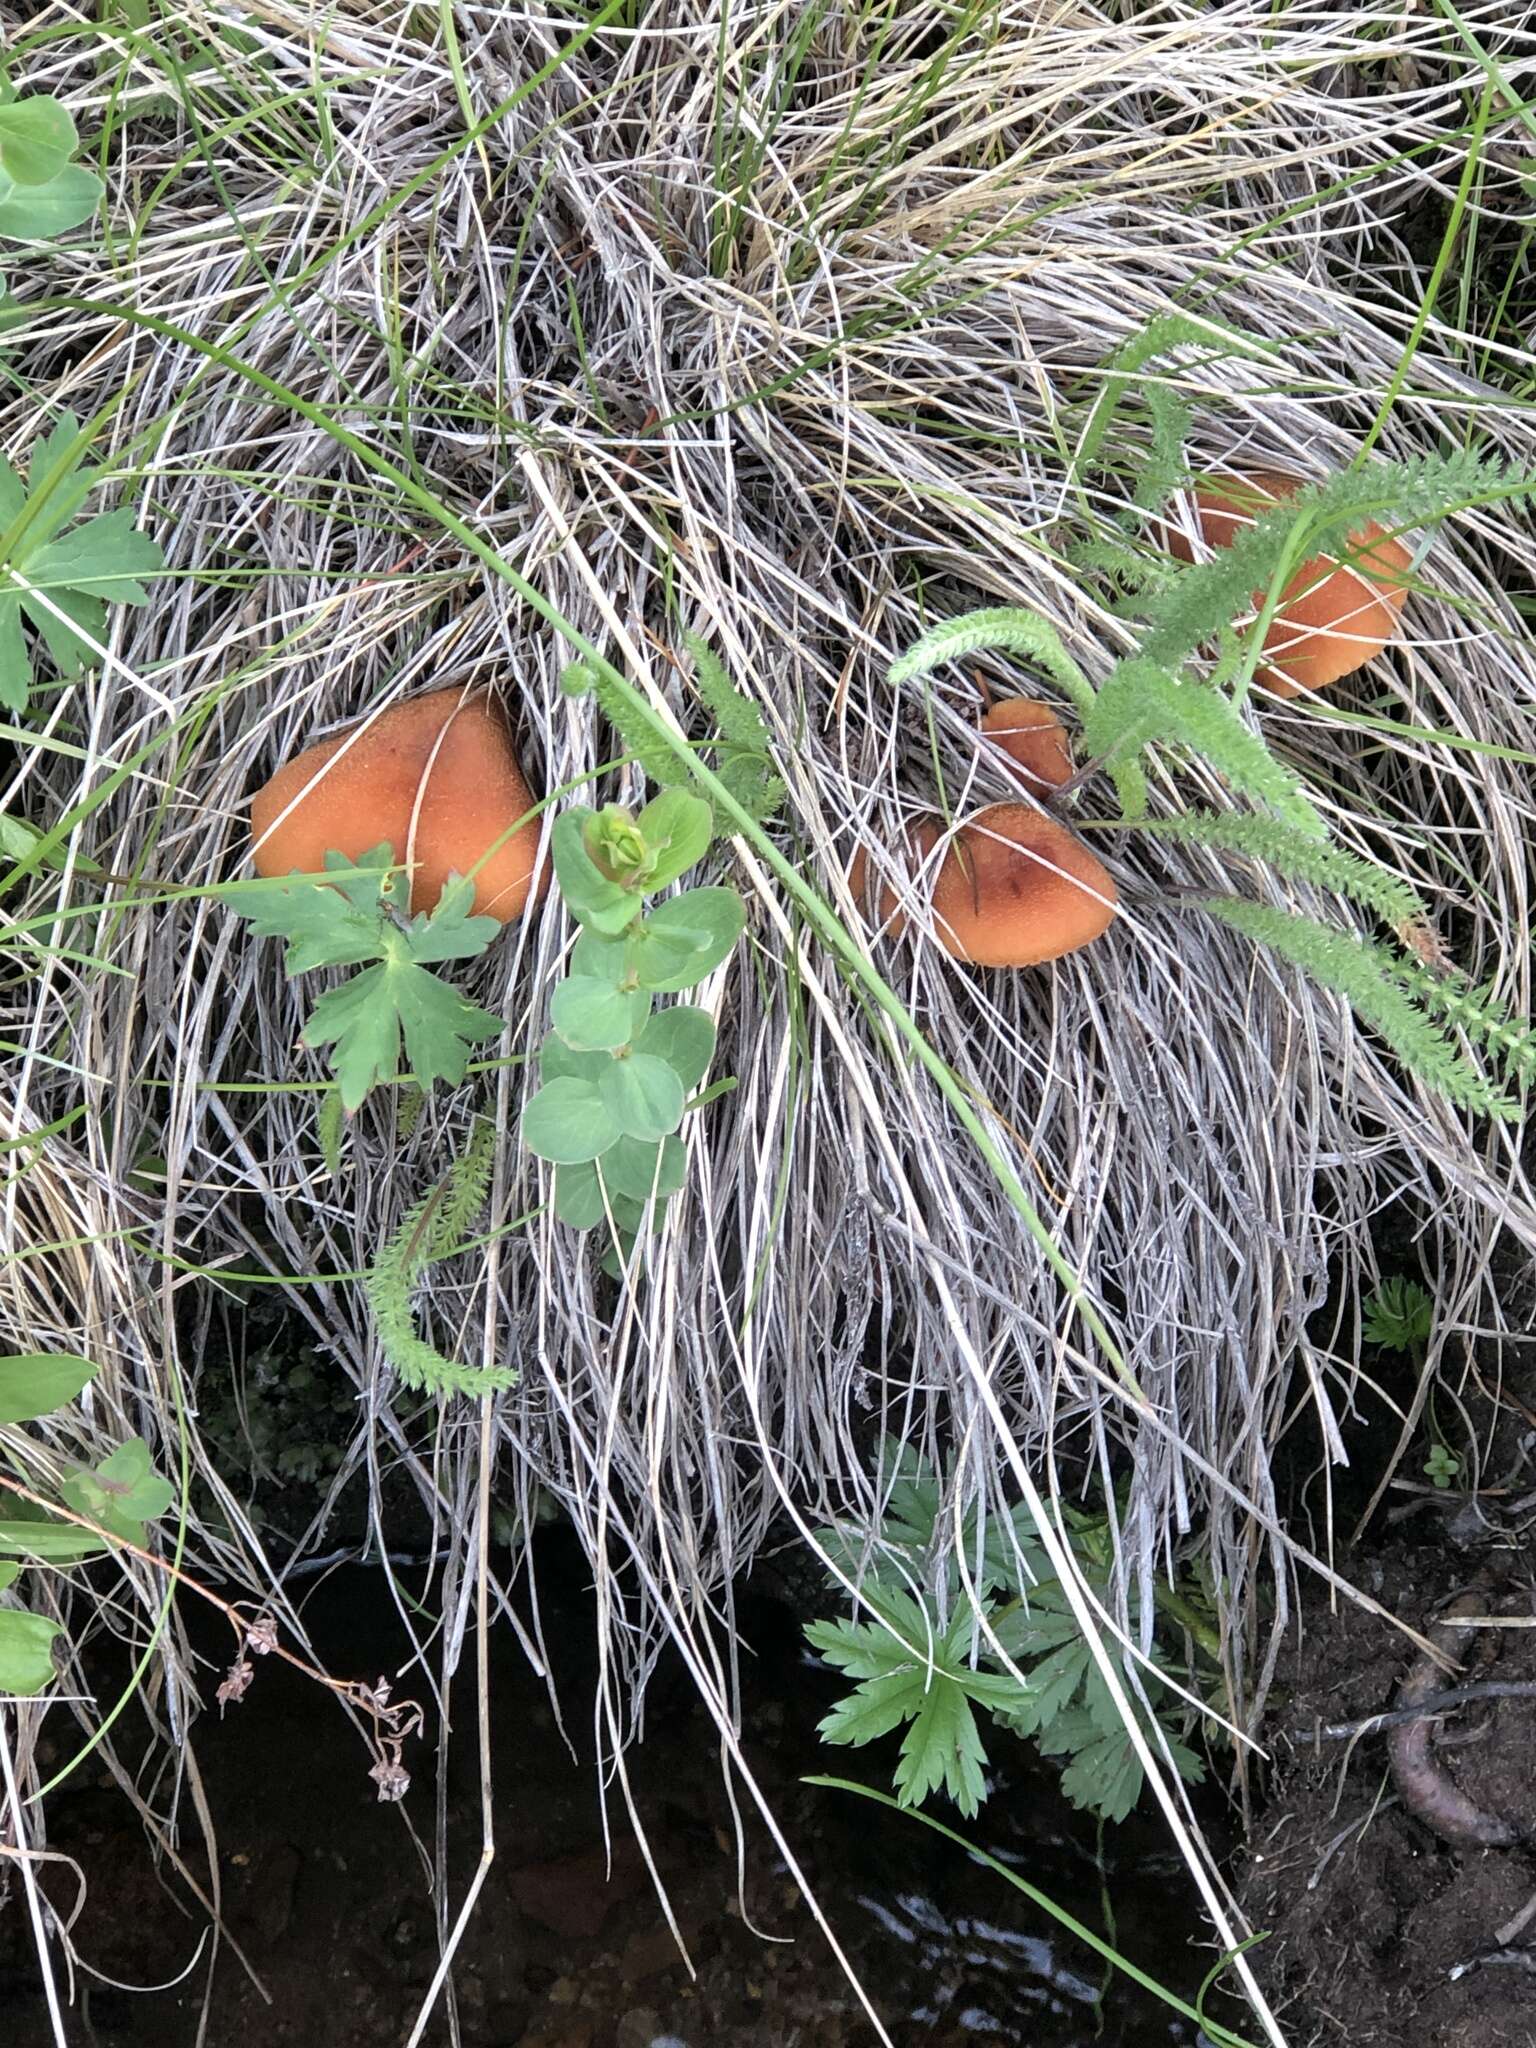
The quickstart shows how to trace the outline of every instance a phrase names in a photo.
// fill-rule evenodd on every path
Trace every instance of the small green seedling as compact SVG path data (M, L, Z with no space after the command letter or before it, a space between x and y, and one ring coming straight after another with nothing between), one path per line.
M433 911L407 919L398 908L401 873L388 843L380 843L355 864L333 850L325 855L326 877L300 875L237 885L231 900L259 934L288 940L285 967L290 976L327 966L373 964L318 999L301 1036L310 1048L328 1048L342 1106L350 1115L373 1087L397 1078L402 1046L412 1076L419 1083L462 1081L472 1045L500 1031L502 1020L468 1002L430 971L431 965L480 956L502 929L495 919L469 914L475 890L472 881L450 876Z
M0 1595L12 1590L25 1563L63 1567L109 1551L111 1536L143 1548L147 1523L163 1516L176 1496L174 1487L154 1471L149 1446L139 1437L132 1437L94 1468L77 1468L58 1481L54 1494L60 1504L97 1525L106 1536L49 1515L27 1500L0 1495L7 1503L6 1517L0 1520ZM24 1424L48 1415L75 1399L95 1376L95 1365L65 1353L0 1357L0 1425ZM34 1696L56 1677L54 1645L62 1626L46 1617L21 1608L0 1607L0 1696Z
M1431 1447L1422 1470L1434 1487L1442 1490L1447 1489L1461 1476L1462 1460L1444 1444L1436 1442Z
M1420 1357L1428 1344L1434 1325L1434 1299L1419 1282L1398 1276L1384 1280L1362 1305L1362 1334L1368 1343L1383 1349Z
M693 988L728 956L744 929L745 909L736 891L722 887L691 888L646 910L645 898L675 881L705 854L713 836L712 808L698 797L671 788L635 815L619 805L572 808L558 819L551 838L554 869L562 898L583 929L571 955L571 971L551 996L551 1031L539 1052L542 1085L523 1110L523 1140L536 1155L556 1166L556 1210L562 1221L583 1231L610 1222L620 1258L626 1259L653 1208L682 1188L685 1162L678 1130L691 1094L702 1082L715 1049L715 1025L705 1010L684 1004L655 1010L655 996Z
M108 603L143 604L148 601L143 581L160 573L164 559L158 544L136 528L132 510L120 508L68 526L105 472L84 465L90 442L73 415L65 414L34 450L27 481L0 455L0 707L19 716L26 708L35 673L22 618L34 627L60 673L71 677L93 660L104 636Z

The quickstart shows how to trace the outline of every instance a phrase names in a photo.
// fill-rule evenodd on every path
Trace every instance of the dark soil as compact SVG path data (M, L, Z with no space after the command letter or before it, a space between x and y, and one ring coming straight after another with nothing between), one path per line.
M1310 1732L1389 1710L1419 1652L1401 1630L1314 1584L1305 1594L1295 1661L1279 1674L1284 1693L1265 1732L1273 1761L1263 1811L1242 1862L1242 1898L1251 1923L1270 1932L1252 1960L1297 2048L1536 2048L1536 1917L1502 1942L1498 1934L1536 1894L1536 1697L1477 1702L1436 1723L1432 1758L1452 1785L1517 1832L1515 1846L1479 1850L1451 1847L1392 1777L1385 1733L1328 1741ZM1465 1588L1476 1611L1516 1625L1459 1632L1446 1640L1463 1667L1440 1682L1536 1681L1536 1625L1536 1592L1527 1532L1536 1519L1536 1344L1521 1344L1492 1357L1469 1349L1448 1406L1464 1443L1469 1422L1483 1454L1472 1490L1435 1492L1421 1477L1422 1449L1405 1464L1355 1550L1335 1557L1341 1573L1422 1634ZM1395 1445L1397 1421L1385 1412L1364 1420L1353 1472L1336 1499L1359 1512L1382 1474L1384 1451L1371 1456L1371 1441ZM1527 1275L1510 1275L1511 1296L1530 1287Z
M765 1830L748 1815L744 1920L717 1740L681 1671L662 1666L647 1696L645 1739L627 1754L635 1796L696 1974L681 1961L615 1788L610 1872L592 1759L591 1610L561 1535L541 1537L543 1620L555 1657L573 1755L507 1629L492 1639L497 1853L452 1976L462 2042L469 2048L831 2048L877 2039ZM208 2048L245 2039L304 2048L390 2048L406 2038L438 1962L438 1915L452 1922L481 1848L472 1688L455 1693L455 1743L446 1792L449 1894L435 1900L427 1874L434 1826L432 1754L418 1743L404 1809L377 1804L362 1743L325 1694L268 1659L243 1703L196 1726L197 1758L216 1831L226 1941L209 1976L208 1917L152 1857L124 1797L92 1766L49 1800L50 1846L78 1860L90 1887L74 1936L84 1962L121 1986L178 1984L145 1994L81 1976L68 2039L90 2048L192 2048L205 2002ZM813 1732L833 1693L780 1605L747 1606L748 1755L833 1925L896 2042L948 2048L995 2042L1042 2048L1140 2048L1199 2040L1197 2029L1119 1977L1106 1987L1098 1960L999 1878L910 1818L798 1782L831 1762L871 1784L889 1784L890 1754L828 1755ZM1119 1947L1189 1998L1213 1960L1155 1818L1111 1830L1101 1871L1092 1829L1061 1800L1048 1766L1029 1769L1000 1780L972 1835L1101 1933L1112 1898ZM316 1589L305 1618L328 1669L370 1678L400 1662L401 1639L379 1575L349 1567ZM18 1890L0 1914L0 2036L9 2048L40 2048L51 2039ZM190 1797L180 1800L182 1854L208 1876ZM75 1893L67 1870L50 1866L44 1884L66 1910ZM168 1775L143 1787L159 1813L173 1801ZM451 2039L440 2003L425 2041ZM128 1731L121 1753L154 1755ZM207 1651L222 1661L228 1642L209 1636Z

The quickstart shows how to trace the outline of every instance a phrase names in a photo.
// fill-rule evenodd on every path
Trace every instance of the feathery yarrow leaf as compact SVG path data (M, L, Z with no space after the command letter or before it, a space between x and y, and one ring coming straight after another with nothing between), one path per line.
M1201 810L1175 818L1142 820L1140 829L1157 837L1250 857L1289 878L1319 885L1370 909L1392 928L1423 922L1426 912L1412 888L1399 875L1269 816Z
M441 1183L412 1208L376 1259L364 1284L382 1352L405 1386L441 1395L460 1393L477 1396L516 1385L517 1373L509 1368L471 1368L446 1357L422 1337L414 1321L413 1294L427 1266L452 1254L487 1197L495 1156L493 1123L480 1118L468 1146Z
M961 660L976 652L1005 652L1033 660L1049 674L1085 716L1095 697L1092 685L1066 649L1055 627L1042 615L1023 607L997 607L967 612L930 629L889 666L888 681L897 687L949 662Z
M1331 929L1314 920L1271 906L1231 897L1201 898L1200 905L1208 914L1301 967L1315 980L1346 998L1359 1016L1376 1030L1413 1074L1450 1103L1484 1114L1509 1118L1519 1113L1516 1106L1498 1094L1478 1068L1444 1037L1405 990L1402 961L1381 948Z

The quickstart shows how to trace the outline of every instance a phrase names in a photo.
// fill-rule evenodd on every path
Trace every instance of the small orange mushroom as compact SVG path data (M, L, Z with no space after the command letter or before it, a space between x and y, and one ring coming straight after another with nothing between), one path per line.
M1071 780L1074 770L1069 735L1053 705L1029 698L1008 698L993 703L981 719L981 729L1010 761L1020 780L1032 791L1061 787Z
M507 728L486 695L447 687L403 702L308 749L281 767L252 801L253 858L260 876L322 871L327 850L355 861L385 840L411 869L411 910L431 910L451 873L466 875L498 840L503 841L475 873L474 911L505 923L517 918L547 885L547 866L534 873L540 833L536 819L501 839L534 805Z
M998 804L982 810L956 832L931 881L931 905L936 936L953 957L983 966L1030 967L1065 955L1101 936L1116 915L1117 891L1108 870L1063 825L1022 804ZM908 851L913 872L937 844L943 829L938 820L922 820L911 828ZM894 938L906 926L891 888L881 885L878 916ZM865 901L869 863L862 847L855 855L848 876L856 898Z
M1324 554L1307 561L1287 585L1264 639L1266 662L1256 678L1277 694L1287 698L1329 685L1374 659L1397 629L1413 558L1405 546L1372 521L1351 537L1350 560L1343 564ZM1271 505L1302 489L1303 479L1262 469L1197 489L1194 494L1202 536L1213 547L1225 547ZM1188 537L1170 528L1167 538L1173 553L1186 562L1194 558ZM1256 590L1252 601L1261 606L1265 593Z

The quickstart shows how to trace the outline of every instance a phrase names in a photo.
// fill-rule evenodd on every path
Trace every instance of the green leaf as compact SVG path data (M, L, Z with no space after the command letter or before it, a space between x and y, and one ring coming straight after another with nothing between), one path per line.
M1084 719L1083 745L1095 757L1132 754L1150 740L1182 744L1210 761L1234 787L1257 798L1309 836L1323 837L1326 827L1296 776L1283 766L1222 692L1198 683L1186 683L1149 661L1133 658L1119 663L1094 700Z
M644 879L647 890L657 890L670 884L700 860L708 849L712 837L713 817L710 803L675 787L665 791L643 809L636 822L648 855Z
M582 1052L569 1047L555 1033L550 1033L543 1042L539 1053L540 1075L544 1083L568 1076L597 1083L610 1062L611 1056L605 1052Z
M584 833L598 815L587 807L573 806L558 817L551 833L551 852L559 890L568 910L580 923L603 935L617 935L637 918L642 907L640 895L605 876L587 851Z
M48 184L78 150L78 136L71 114L57 99L44 95L35 95L0 106L0 166L14 183L25 188Z
M602 1183L595 1163L581 1162L557 1167L555 1212L561 1221L578 1230L589 1230L604 1220L605 1212Z
M62 1632L60 1625L46 1618L25 1611L3 1610L0 1614L0 1696L30 1697L42 1692L57 1676L52 1653L52 1643Z
M560 1165L577 1164L599 1158L623 1133L623 1127L607 1101L605 1072L602 1084L568 1075L548 1081L529 1101L522 1115L523 1142L539 1157ZM632 1063L608 1061L609 1068Z
M674 1069L656 1057L639 1053L612 1060L600 1083L600 1097L618 1134L642 1140L660 1139L675 1131L682 1115L684 1103L683 1084ZM574 1156L592 1157L592 1152Z
M34 671L22 624L23 613L36 629L59 670L70 675L95 657L87 641L104 638L108 602L144 603L147 595L142 578L158 574L164 562L159 546L134 528L132 513L125 509L98 516L70 533L60 532L101 479L101 472L84 466L88 442L75 417L65 413L35 447L27 486L10 463L0 457L0 562L48 598L48 605L10 576L0 577L0 702L14 712L24 711ZM8 207L21 201L0 201L0 221Z
M980 651L1008 652L1036 662L1069 696L1083 716L1094 702L1094 691L1086 676L1064 647L1054 626L1043 616L1023 607L1000 607L968 612L932 628L891 665L887 679L895 687Z
M334 1047L331 1058L345 1111L354 1112L374 1084L395 1078L402 1050L417 1083L462 1081L472 1045L501 1031L501 1020L470 1003L421 964L475 957L500 933L497 920L470 915L474 886L463 878L451 877L432 912L419 914L403 928L391 913L397 883L391 847L382 843L354 864L333 849L325 854L326 879L292 877L239 887L232 899L260 936L287 937L286 970L291 974L330 965L377 963L317 1000L303 1033L303 1043L315 1048Z
M100 178L80 165L66 165L46 184L17 188L8 199L0 200L0 235L29 242L54 239L95 216L105 189Z
M571 955L570 971L573 976L593 978L613 987L627 984L633 988L633 944L629 932L611 938L591 929L583 929L574 944Z
M673 1006L652 1017L635 1042L635 1051L664 1061L676 1072L686 1092L691 1091L701 1082L713 1056L717 1030L709 1013L695 1006Z
M77 1472L64 1481L59 1490L65 1504L104 1528L130 1542L143 1545L145 1524L162 1516L176 1498L176 1488L155 1471L149 1446L139 1437L129 1438L92 1471Z
M15 1562L0 1562L0 1593L6 1591L16 1580L19 1574L20 1568Z
M98 1554L105 1548L103 1540L90 1532L65 1523L37 1520L12 1519L0 1521L0 1553L58 1563L67 1563Z
M0 1357L0 1424L25 1422L50 1414L75 1399L96 1374L96 1364L70 1354L30 1354Z
M745 927L745 908L739 895L729 888L714 887L691 890L660 904L644 918L637 931L637 972L643 987L658 991L680 991L696 985L729 955Z
M644 1027L653 1000L647 991L623 992L594 977L573 975L558 986L551 999L551 1021L556 1032L572 1049L580 1051L610 1050L629 1044Z
M643 1203L654 1195L664 1199L679 1191L686 1181L686 1151L680 1139L670 1136L660 1141L645 1141L625 1136L601 1156L601 1175L605 1184L616 1194Z

